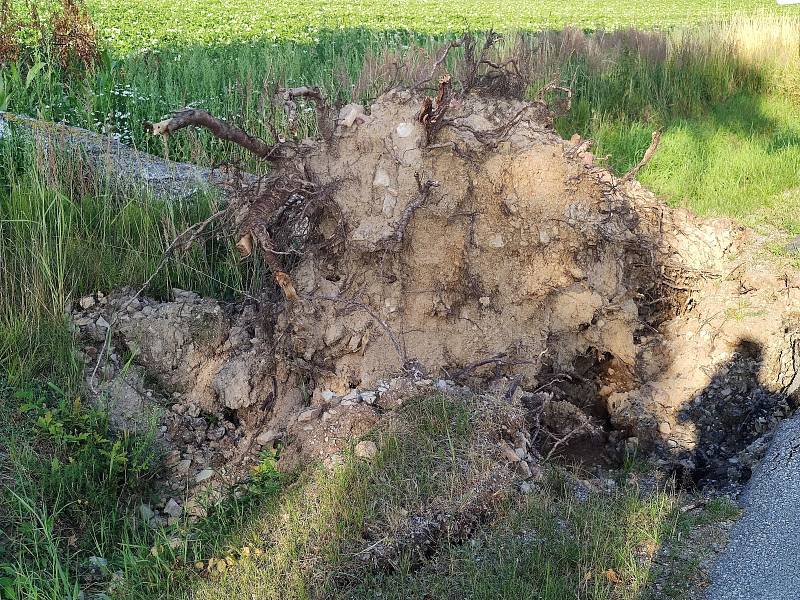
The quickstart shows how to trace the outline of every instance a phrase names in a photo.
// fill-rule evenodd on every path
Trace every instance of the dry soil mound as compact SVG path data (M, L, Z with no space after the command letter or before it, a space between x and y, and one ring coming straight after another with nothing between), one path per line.
M800 384L796 278L747 248L752 235L725 221L702 221L681 210L670 209L634 181L620 181L594 162L579 140L565 141L552 131L542 105L470 95L449 105L446 124L431 143L417 117L421 98L409 92L391 92L367 109L345 106L329 139L304 143L299 154L279 167L325 191L323 207L295 222L280 255L297 291L297 299L226 305L179 291L171 301L135 300L125 291L100 299L86 299L74 318L94 357L111 322L113 345L102 386L117 414L140 414L138 403L163 407L176 470L194 479L216 478L219 465L251 459L261 446L282 440L284 464L333 455L414 391L415 382L485 389L528 411L528 432L543 453L567 451L599 463L636 444L699 478L746 476L747 464L736 474L727 472L758 450L749 445L790 409L791 396ZM124 348L133 353L134 372L113 365ZM285 192L278 205L295 207L304 203L303 194Z

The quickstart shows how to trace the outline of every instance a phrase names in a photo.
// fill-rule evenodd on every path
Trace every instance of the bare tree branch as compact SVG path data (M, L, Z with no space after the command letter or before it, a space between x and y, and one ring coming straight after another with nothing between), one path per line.
M329 117L330 107L322 95L321 90L317 87L301 86L300 87L290 88L280 90L277 95L284 107L289 121L290 127L294 128L297 120L297 107L294 101L298 98L306 98L314 101L318 120L318 125L322 134L324 139L329 140L333 132L333 127Z
M205 110L197 109L185 109L178 112L172 117L156 123L145 123L145 127L154 135L166 136L181 129L191 126L201 127L207 129L216 137L223 140L233 142L261 158L268 158L274 153L275 147L268 144L262 140L249 134L240 128L226 122L213 116Z
M460 47L464 44L465 36L449 43L443 51L441 55L434 63L428 75L412 85L411 90L417 90L432 80L435 76L436 72L446 59L452 49Z

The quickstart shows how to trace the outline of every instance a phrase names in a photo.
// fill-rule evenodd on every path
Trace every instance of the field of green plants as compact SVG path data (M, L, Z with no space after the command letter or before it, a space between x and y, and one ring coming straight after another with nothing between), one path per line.
M141 126L186 106L199 106L269 140L273 133L264 119L263 104L276 85L316 85L336 101L366 100L381 87L380 77L362 77L389 50L405 56L419 46L430 54L440 51L443 40L465 30L494 28L508 33L503 49L525 43L537 68L528 95L556 74L573 90L573 108L555 123L562 136L577 132L598 142L594 152L620 173L638 161L657 127L663 130L662 146L639 178L668 201L703 214L733 217L776 239L775 249L800 230L800 10L755 0L655 2L636 0L605 2L566 1L300 0L247 1L89 0L88 9L97 28L98 52L91 65L62 64L41 33L13 29L24 43L0 65L0 109L86 127L152 152L165 151ZM459 443L471 430L463 409L436 398L422 399L404 415L415 426L413 438L380 432L382 458L374 468L353 462L335 478L317 470L289 477L278 473L266 455L244 497L233 499L196 526L153 531L135 514L158 468L158 454L148 436L120 437L110 430L103 412L82 403L81 373L64 307L86 293L145 282L153 273L173 233L213 212L213 200L166 204L133 192L119 197L103 186L81 186L67 169L54 176L34 148L15 142L0 142L0 599L78 600L91 556L101 558L115 598L315 597L315 585L348 566L347 545L383 499L406 489L423 463L446 460L429 449ZM677 512L677 496L668 486L649 497L624 484L616 495L576 504L556 478L539 494L511 507L479 538L485 569L477 573L470 546L444 547L441 562L416 574L404 571L360 581L348 597L447 596L563 599L581 588L581 598L640 598L650 573L634 559L638 544L672 538L693 524ZM153 280L147 293L159 295L176 286L227 299L242 298L253 277L237 259L232 245L220 242L177 257ZM242 560L241 579L205 580L194 571L194 562L227 556L242 557L242 547L255 548L275 522L285 527L264 560ZM169 138L170 158L206 164L246 157L203 132ZM625 587L585 575L611 568L625 576ZM546 542L535 553L519 541L535 528ZM730 517L729 507L715 506L707 518ZM11 11L26 18L27 3L11 3ZM41 5L45 18L54 7Z
M798 15L796 7L779 7L765 0L686 0L654 3L643 0L616 0L609 2L564 2L556 0L467 0L456 2L429 0L353 0L349 2L332 2L325 0L276 0L262 3L243 0L194 0L178 3L168 0L145 1L92 0L90 4L104 40L117 51L126 52L167 45L222 44L247 40L268 40L276 43L291 40L312 44L319 41L321 32L357 29L379 32L405 31L424 35L495 29L500 31L558 29L569 26L585 29L614 29L631 26L646 28L680 26L720 19L739 13L769 12L782 15Z

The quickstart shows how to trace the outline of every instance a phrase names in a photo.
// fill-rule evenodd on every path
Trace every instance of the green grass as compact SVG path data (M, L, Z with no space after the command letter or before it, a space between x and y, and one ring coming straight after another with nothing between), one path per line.
M0 181L0 326L0 371L14 384L50 377L72 390L78 381L78 368L72 353L73 343L65 309L81 295L128 285L141 285L155 270L176 233L212 213L216 200L212 197L198 197L184 203L157 201L145 195L113 195L103 183L86 186L66 158L50 167L30 145L0 143L0 161L3 165ZM240 297L250 289L252 277L259 278L258 271L240 262L231 241L213 238L174 257L153 281L148 293L163 297L175 286L222 298Z
M673 204L687 207L702 215L730 216L750 225L766 224L794 235L800 234L800 215L797 211L797 190L800 185L800 108L784 98L739 95L713 108L708 114L694 120L676 119L666 130L659 153L641 179L645 185L669 198Z
M320 468L311 468L274 503L253 518L231 547L263 547L263 554L236 562L222 573L196 580L191 588L195 598L206 600L235 597L282 598L538 598L549 600L572 598L637 598L650 576L650 562L637 559L643 545L658 545L677 530L680 516L676 509L677 495L668 487L646 496L631 483L612 495L594 494L579 501L570 481L555 473L531 495L501 497L476 536L465 542L443 539L434 557L421 559L413 548L404 548L393 558L394 569L372 568L360 551L398 539L413 518L468 510L476 492L476 482L491 467L480 437L486 422L473 401L433 395L412 401L395 418L394 423L375 433L380 450L373 464L347 456L343 465L333 472ZM373 533L368 539L362 537L365 530Z
M572 111L557 120L557 130L567 138L575 132L596 140L595 155L609 155L608 165L621 174L639 160L655 127L665 130L661 150L640 176L643 182L670 202L704 215L731 216L753 226L767 226L792 235L798 231L796 212L799 70L797 66L799 20L768 17L721 22L698 30L677 30L670 33L625 32L587 35L579 32L511 35L501 48L507 54L520 43L533 49L531 95L557 71L574 91ZM33 56L33 68L15 65L0 74L0 105L5 88L7 109L110 133L127 143L155 153L163 153L162 142L147 135L141 123L163 117L186 105L200 106L270 141L272 122L282 131L282 117L271 112L269 100L278 85L318 84L329 98L348 103L365 61L378 64L388 48L411 60L408 46L419 44L435 55L442 43L426 34L377 31L366 27L339 30L321 29L313 42L303 43L282 34L280 40L198 46L181 32L175 43L157 52L116 57L106 51L95 69L81 77L67 76L57 66ZM169 156L208 165L221 160L239 160L252 169L261 168L240 150L201 131L169 138ZM358 101L381 89L379 76L371 86L358 89ZM306 120L297 135L314 133L313 121Z
M53 600L73 600L103 591L116 598L178 597L193 583L195 561L206 555L226 551L227 533L238 531L254 511L276 496L288 478L275 472L273 457L267 455L240 496L230 497L189 530L184 522L168 528L150 528L142 518L139 505L154 501L150 484L161 462L153 431L124 435L111 431L104 413L92 407L81 405L80 396L70 396L55 387L14 387L0 380L0 482L0 521L0 599L15 600L34 598ZM86 577L93 556L101 558L104 564L96 572L96 583Z
M193 526L181 523L167 529L151 529L139 518L138 504L153 501L147 482L157 471L158 456L150 435L120 436L109 430L104 415L52 387L13 388L4 383L0 392L0 449L6 458L0 463L0 515L5 525L0 535L0 598L9 599L36 598L62 600L105 591L115 598L377 598L448 598L639 599L652 575L649 554L681 530L734 516L730 505L716 501L700 516L687 517L678 512L679 497L669 484L648 493L640 492L633 476L612 493L575 494L574 479L554 470L529 496L501 493L481 527L466 543L442 538L436 554L420 560L413 548L401 547L390 570L375 569L359 553L401 535L415 517L468 510L479 489L476 483L497 468L490 456L496 425L475 400L437 395L413 399L391 421L372 434L380 454L370 463L346 453L343 464L332 470L313 465L297 476L277 474L268 454L240 495L230 497ZM104 559L95 584L85 583L92 556Z

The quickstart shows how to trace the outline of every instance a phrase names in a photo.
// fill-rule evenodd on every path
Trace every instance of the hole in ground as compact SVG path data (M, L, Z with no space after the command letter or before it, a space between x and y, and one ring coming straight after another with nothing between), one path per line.
M535 393L523 399L531 426L531 437L541 454L588 469L601 468L617 468L622 466L624 441L627 435L613 427L609 413L606 399L612 392L631 390L632 378L627 367L612 355L590 347L586 352L576 357L569 371L556 371L551 364L544 367L537 378L542 383Z
M665 444L656 449L656 455L666 459L665 464L675 475L680 485L721 490L743 485L751 477L753 468L766 449L769 433L798 406L786 395L769 390L761 384L762 350L758 343L745 339L738 344L728 361L714 374L706 387L687 402L678 415L678 424L690 424L696 433L696 442L686 449L672 449ZM625 440L638 432L617 430L612 424L606 400L611 393L632 390L636 385L627 367L611 355L592 348L574 360L570 372L556 371L549 365L538 376L541 384L537 392L523 399L528 412L532 438L541 454L589 470L621 468L625 457Z

